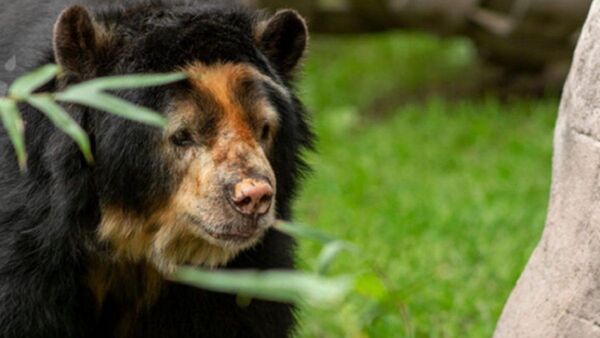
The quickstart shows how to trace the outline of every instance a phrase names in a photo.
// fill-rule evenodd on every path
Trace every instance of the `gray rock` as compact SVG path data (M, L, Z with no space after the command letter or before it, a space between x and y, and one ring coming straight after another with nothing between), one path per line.
M496 329L494 338L545 337L575 337L579 338L600 337L600 0L595 0L580 38L569 77L565 86L554 138L553 177L549 210L544 232L504 309Z

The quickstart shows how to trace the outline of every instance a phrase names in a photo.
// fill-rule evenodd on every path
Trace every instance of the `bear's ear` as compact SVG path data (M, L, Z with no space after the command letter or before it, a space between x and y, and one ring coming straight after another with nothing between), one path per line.
M308 37L308 29L305 21L299 13L293 10L287 9L279 11L270 18L257 24L255 34L257 41L259 47L280 73L285 77L291 77L294 71L297 67L306 50Z
M81 78L88 76L94 69L95 57L97 53L99 32L89 12L83 7L79 5L73 5L62 12L57 21L54 28L53 44L55 60L63 69L68 74L74 75Z

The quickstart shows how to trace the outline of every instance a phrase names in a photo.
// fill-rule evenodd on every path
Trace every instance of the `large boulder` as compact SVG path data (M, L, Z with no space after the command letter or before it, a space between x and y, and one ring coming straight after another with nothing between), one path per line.
M554 140L553 177L549 210L545 229L540 242L531 257L504 309L495 333L495 338L541 337L600 337L600 0L595 0L581 35L575 54L571 71L564 90Z

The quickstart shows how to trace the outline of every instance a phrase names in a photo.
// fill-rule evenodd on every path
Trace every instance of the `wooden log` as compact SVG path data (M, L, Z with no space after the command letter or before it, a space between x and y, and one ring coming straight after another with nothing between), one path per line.
M420 30L443 36L454 35L467 36L473 41L484 63L489 63L506 71L514 72L517 77L519 73L539 74L541 79L548 79L543 73L552 70L553 74L552 78L556 79L556 64L569 64L579 30L585 19L592 0L408 0L347 0L334 9L329 8L323 9L315 0L296 2L282 0L252 0L262 5L278 7L288 7L292 5L299 5L302 12L308 16L312 31L316 33L338 34L376 32L398 29ZM561 87L563 80L549 86Z

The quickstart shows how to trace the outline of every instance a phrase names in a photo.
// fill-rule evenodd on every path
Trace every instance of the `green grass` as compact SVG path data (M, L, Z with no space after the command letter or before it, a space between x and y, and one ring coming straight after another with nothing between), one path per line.
M396 297L374 317L360 318L355 314L368 306L357 299L338 311L327 311L305 308L299 313L301 324L297 337L342 337L352 332L358 337L490 337L503 305L540 235L543 227L549 191L552 131L558 103L556 98L502 102L492 97L464 100L429 99L424 102L401 105L383 113L364 110L382 94L391 95L400 88L412 89L437 81L452 81L468 75L474 55L469 44L461 40L439 40L420 35L390 34L374 37L332 38L315 38L301 91L314 114L314 125L319 137L317 154L309 154L308 158L315 171L305 184L296 208L296 219L354 243L362 250L361 257L343 255L334 266L334 273L368 271L376 268ZM300 264L306 267L315 261L319 247L303 242L299 250Z

